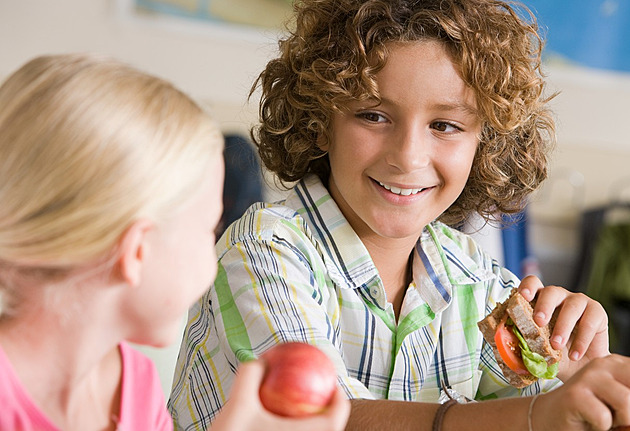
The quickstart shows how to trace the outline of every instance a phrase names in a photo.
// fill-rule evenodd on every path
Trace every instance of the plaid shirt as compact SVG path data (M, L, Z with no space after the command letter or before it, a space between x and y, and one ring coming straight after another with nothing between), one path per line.
M256 357L279 342L304 341L320 347L335 362L339 382L349 397L437 402L441 382L470 398L483 399L531 394L554 387L559 380L537 383L520 391L507 384L489 347L477 327L477 323L508 295L511 288L519 284L519 280L484 253L469 236L436 221L425 228L415 247L412 282L407 290L398 320L387 298L382 281L366 249L318 178L309 176L296 185L284 202L276 204L256 204L226 232L217 245L219 268L215 284L191 310L178 361L169 406L177 429L205 429L226 400L239 363Z

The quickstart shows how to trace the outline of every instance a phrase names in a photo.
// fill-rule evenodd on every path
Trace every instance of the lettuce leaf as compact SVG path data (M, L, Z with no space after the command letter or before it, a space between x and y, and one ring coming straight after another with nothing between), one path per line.
M543 356L530 350L524 338L516 326L508 318L508 324L510 324L514 334L518 338L521 349L521 353L524 364L530 373L538 378L549 379L555 378L558 372L558 362L552 365L548 365Z

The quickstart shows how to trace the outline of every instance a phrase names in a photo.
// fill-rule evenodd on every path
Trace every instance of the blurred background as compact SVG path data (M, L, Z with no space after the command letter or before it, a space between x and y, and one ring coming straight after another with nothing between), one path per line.
M521 260L513 270L519 274L538 273L546 284L556 284L590 293L605 302L612 320L630 308L627 303L630 294L630 234L630 172L630 3L626 0L525 0L538 17L548 42L545 54L544 71L548 77L548 93L559 92L553 103L558 129L558 145L553 155L549 180L532 199L511 243L502 231L476 232L500 258L519 247ZM0 0L0 80L35 55L80 51L96 51L114 56L146 71L170 80L204 105L220 124L226 136L248 139L248 129L257 117L256 94L248 104L248 93L256 76L275 53L283 22L291 10L291 0ZM168 395L174 360L180 340L170 348L158 351L144 349L158 361L165 391ZM266 199L273 199L281 194L266 184L261 191ZM622 320L616 326L619 340L629 339ZM617 349L623 349L622 342L617 341ZM246 169L256 169L253 162Z

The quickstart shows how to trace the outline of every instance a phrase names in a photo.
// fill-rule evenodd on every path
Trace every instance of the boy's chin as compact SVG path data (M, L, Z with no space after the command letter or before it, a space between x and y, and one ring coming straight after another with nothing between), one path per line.
M421 234L427 224L417 218L413 220L395 220L391 218L385 223L379 223L373 227L374 232L382 238L397 239L406 239L410 238L416 240Z

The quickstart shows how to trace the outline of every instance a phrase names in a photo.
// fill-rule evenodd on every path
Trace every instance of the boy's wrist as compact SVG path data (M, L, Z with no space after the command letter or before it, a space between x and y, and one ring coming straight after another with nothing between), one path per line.
M444 403L439 406L434 417L432 428L432 431L441 431L444 418L447 412L453 405L457 404L456 400L451 399Z

